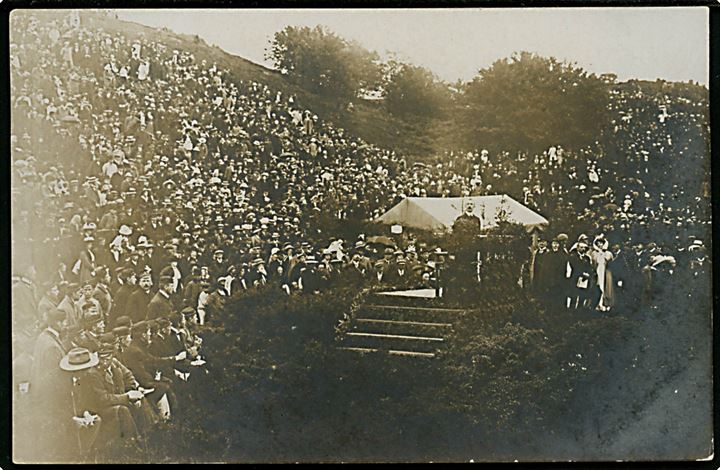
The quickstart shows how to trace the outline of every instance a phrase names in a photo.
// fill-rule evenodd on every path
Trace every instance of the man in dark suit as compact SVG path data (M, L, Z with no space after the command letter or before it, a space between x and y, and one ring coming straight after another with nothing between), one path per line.
M95 274L96 264L96 257L94 249L94 237L90 236L86 236L84 239L85 245L78 258L78 259L73 267L73 273L78 274L78 279L81 284L84 284L93 280Z
M38 314L40 319L49 311L57 308L62 298L61 282L50 282L47 290L38 303Z
M482 223L479 217L473 213L475 207L473 201L466 202L464 213L457 217L453 225L453 233L461 235L472 236L479 234L482 229Z
M538 279L544 286L542 292L549 304L557 308L561 308L564 306L566 299L565 279L567 266L567 255L560 247L560 242L557 238L552 240L551 244L551 248L544 256L538 270Z
M134 323L145 320L147 314L148 306L152 298L151 289L152 285L152 281L150 273L146 272L140 276L140 280L138 288L129 296L124 314L129 317Z
M172 379L167 377L157 378L156 371L167 370L174 367L176 361L185 359L186 354L174 356L154 356L148 350L149 328L146 321L133 325L129 339L126 343L119 359L124 365L130 369L141 386L147 389L155 389L148 397L155 404L166 393L171 409L175 409L175 397L171 390Z
M404 257L399 257L391 266L386 273L385 278L387 283L396 288L406 287L409 281L410 275L408 272Z
M61 294L62 298L57 308L65 313L69 326L78 326L82 320L82 310L79 304L82 294L81 285L74 283L64 285L63 291Z
M197 266L193 266L189 280L183 291L183 305L186 307L196 308L198 304L198 297L202 289L200 275L200 270Z
M100 430L95 440L99 450L110 450L114 448L122 448L121 442L127 442L139 438L139 431L131 410L135 408L143 396L142 392L133 388L134 383L130 384L125 384L126 374L124 369L118 367L109 348L103 347L100 352L98 365L79 372L74 372L78 382L78 391L76 399L76 408L82 412L86 410L101 417Z
M72 430L71 426L72 406L71 391L72 383L69 377L59 368L59 364L66 352L60 337L60 333L65 323L65 314L59 310L54 309L47 312L45 316L46 329L39 335L36 341L33 352L34 361L31 369L30 392L33 405L38 453L37 458L41 461L45 460L54 461L56 455L64 455L65 450L62 437Z
M224 256L224 250L220 249L216 249L213 254L213 258L208 267L211 280L211 283L215 283L220 276L224 276L227 272L228 267L228 263Z
M174 306L170 300L170 296L173 290L173 278L168 276L160 277L159 285L159 289L149 303L147 309L146 320L152 320L160 318L167 318L174 310Z
M122 283L118 289L114 293L114 303L108 323L112 327L116 326L115 322L117 318L125 314L127 304L130 296L137 287L137 281L136 276L133 270L129 268L124 268L118 276Z

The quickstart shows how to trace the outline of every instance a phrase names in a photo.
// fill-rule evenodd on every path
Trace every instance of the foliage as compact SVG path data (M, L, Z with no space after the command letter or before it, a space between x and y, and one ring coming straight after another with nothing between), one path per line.
M475 79L466 86L465 93L467 109L464 120L470 145L487 146L490 142L495 149L511 150L538 151L560 142L568 148L580 148L594 141L605 124L609 84L604 80L574 65L526 52L522 52L511 57L496 61L492 66L481 70Z
M385 105L388 112L399 117L415 121L428 121L439 116L450 100L450 93L446 85L440 82L434 74L425 68L411 65L394 62L387 65L389 70L387 82L384 88Z
M380 79L381 70L378 64L378 55L363 48L358 43L346 40L321 26L313 28L289 26L275 34L266 55L282 73L286 74L293 82L314 93L325 95L329 98L338 98L351 99L363 90L373 89Z

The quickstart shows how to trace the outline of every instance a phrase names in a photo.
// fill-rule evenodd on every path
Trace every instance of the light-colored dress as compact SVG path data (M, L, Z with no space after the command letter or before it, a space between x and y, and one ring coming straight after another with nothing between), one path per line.
M598 307L610 307L612 302L611 297L615 297L612 294L612 274L607 269L607 264L613 257L609 251L601 250L594 250L591 255L596 271L597 284L603 294ZM610 285L608 290L608 280Z

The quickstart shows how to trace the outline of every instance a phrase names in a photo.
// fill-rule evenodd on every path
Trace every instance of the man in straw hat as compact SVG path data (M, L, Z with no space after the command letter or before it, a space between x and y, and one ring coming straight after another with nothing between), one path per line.
M72 406L72 413L71 421L74 425L74 432L70 433L76 435L76 449L82 461L91 457L91 453L95 450L94 445L102 424L102 418L88 409L82 401L83 397L79 391L80 379L84 372L99 365L98 353L91 353L88 349L78 347L70 350L61 360L59 364L60 369L72 374L72 386L71 390Z
M76 393L74 393L74 414L78 417L82 416L85 424L92 420L92 415L98 415L101 420L100 430L92 441L100 452L120 447L123 441L134 441L140 435L132 410L140 406L139 402L144 396L143 392L125 382L125 368L120 368L114 358L115 347L107 342L101 342L98 353L91 353L85 348L73 348L61 361L60 366L64 371L72 372ZM78 424L78 420L73 420Z

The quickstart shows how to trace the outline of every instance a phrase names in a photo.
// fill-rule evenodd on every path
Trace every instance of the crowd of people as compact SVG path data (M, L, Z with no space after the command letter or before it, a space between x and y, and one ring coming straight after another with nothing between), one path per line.
M677 285L690 282L690 286L684 284L683 289L694 288L704 289L709 287L709 258L702 240L694 238L689 246L676 248L675 255L667 255L668 248L654 242L633 244L628 250L616 242L612 246L603 233L591 239L582 233L568 249L568 234L561 233L549 240L541 238L531 256L530 273L531 288L536 297L556 308L591 309L607 312L617 305L622 305L625 312L639 310L644 307L657 308L662 298L658 294L668 288L677 294L682 291L673 289L671 278L678 269L683 275Z
M606 311L618 303L616 292L645 279L641 292L676 265L701 266L706 262L703 240L709 220L703 204L688 204L684 188L675 183L666 188L616 165L598 148L572 152L554 146L540 155L476 152L439 155L436 163L411 163L393 151L376 147L319 118L296 98L259 82L234 79L228 71L154 35L129 35L104 29L102 19L75 12L16 12L11 19L13 302L13 353L15 381L31 417L26 429L35 429L48 459L76 451L89 452L123 439L132 441L176 410L177 393L194 367L202 367L201 330L209 323L221 320L226 300L247 290L273 289L280 295L311 295L338 283L370 282L395 287L437 287L438 246L410 238L379 242L368 233L335 238L327 227L374 219L407 196L452 196L508 193L552 219L573 221L581 235L569 249L565 234L531 251L530 284L538 296L551 296L567 308L591 307ZM653 134L625 137L650 152L678 152L682 137L670 136L667 122L700 127L703 115L663 102ZM646 238L669 228L676 229L677 239L661 245ZM615 132L629 132L630 106L625 104ZM637 98L625 91L615 102ZM645 157L634 163L638 169L649 166ZM58 436L78 441L70 446ZM620 240L608 250L608 240Z

